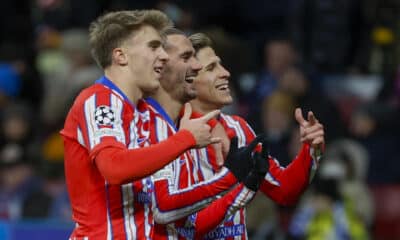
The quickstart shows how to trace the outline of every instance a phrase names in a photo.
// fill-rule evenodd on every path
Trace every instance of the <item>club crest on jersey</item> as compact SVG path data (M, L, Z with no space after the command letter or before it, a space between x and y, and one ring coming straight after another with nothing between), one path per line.
M105 105L100 105L102 106L98 106L95 111L95 121L97 125L102 126L111 126L114 124L115 120L115 115L113 111L110 107Z

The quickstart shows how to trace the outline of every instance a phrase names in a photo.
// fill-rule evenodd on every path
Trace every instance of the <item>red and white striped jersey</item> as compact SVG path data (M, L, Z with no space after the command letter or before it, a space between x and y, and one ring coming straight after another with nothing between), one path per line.
M270 156L268 160L270 165L269 171L261 185L260 190L266 195L279 204L286 205L295 203L308 184L316 168L317 159L312 159L313 151L308 144L304 144L298 155L287 168L281 167L278 161ZM226 212L222 223L210 222L209 218L216 218L215 213L209 212L208 217L204 216L200 219L200 212L187 218L182 228L184 228L177 231L188 239L192 236L199 236L198 231L204 228L213 230L203 235L202 239L247 239L246 223L245 218L245 208L241 208L238 212ZM232 116L221 113L219 121L224 127L229 137L238 136L238 147L247 146L255 137L255 133L244 119L237 116ZM194 155L194 159L197 166L198 176L200 181L212 177L218 169L214 158L210 158L210 154L211 148L204 148L196 151Z
M171 224L166 224L177 220L185 217L205 207L221 193L233 187L237 182L234 176L225 168L220 169L211 177L203 181L199 181L197 176L197 168L189 151L188 151L163 169L153 175L154 186L153 199L153 215L156 222L155 227L154 239L176 239L178 235L176 231L172 231ZM154 99L148 98L146 100L149 105L151 122L150 135L150 139L153 144L166 139L177 131L175 124L160 105ZM243 185L240 190L236 190L236 195L243 194ZM237 204L238 200L235 203L235 198L231 197L231 205Z
M108 183L100 173L93 159L93 153L102 148L121 144L128 149L138 148L148 144L148 112L140 112L118 88L104 76L93 85L82 91L75 101L66 119L64 128L61 132L65 143L65 170L67 186L72 207L72 218L77 223L70 239L115 239L151 239L153 231L153 221L151 210L152 181L150 177L122 185L113 185ZM132 159L132 164L135 164L135 159Z

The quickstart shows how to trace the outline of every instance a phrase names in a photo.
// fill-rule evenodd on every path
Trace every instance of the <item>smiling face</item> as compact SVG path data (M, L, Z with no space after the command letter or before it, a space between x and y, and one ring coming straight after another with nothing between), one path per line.
M169 56L169 60L165 67L165 71L163 73L161 81L161 86L175 99L182 103L184 103L196 97L196 90L193 83L194 79L202 68L202 66L194 55L195 52L191 43L186 36L179 34L173 34L167 36L165 48Z
M131 75L139 88L142 92L151 93L158 89L160 84L159 81L166 63L168 60L168 56L163 47L163 40L158 32L153 27L145 25L134 32L133 37L128 38L121 46L122 52L127 55L120 63L127 66Z
M209 110L222 108L223 106L231 104L233 100L229 88L229 81L230 73L221 65L221 61L219 57L215 54L214 50L210 47L206 47L201 49L197 52L196 56L199 61L203 66L203 69L199 73L194 82L195 88L197 92L196 103L200 104L202 109L207 109Z

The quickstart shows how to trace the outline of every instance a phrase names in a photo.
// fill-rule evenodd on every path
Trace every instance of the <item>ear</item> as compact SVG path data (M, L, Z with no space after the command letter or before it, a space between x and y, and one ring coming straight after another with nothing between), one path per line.
M128 58L126 53L125 52L123 48L114 48L112 52L112 60L115 64L119 65L124 66L128 64Z

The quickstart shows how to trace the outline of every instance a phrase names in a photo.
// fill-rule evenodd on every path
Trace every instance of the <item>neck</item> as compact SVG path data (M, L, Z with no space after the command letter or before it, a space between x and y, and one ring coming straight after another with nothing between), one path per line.
M116 69L112 67L110 67L105 70L105 76L117 86L136 106L138 101L138 100L143 97L143 93L140 89L136 84L136 81L134 81L134 77L127 72L122 69Z
M221 109L223 107L219 108L217 106L213 106L207 103L202 102L196 98L190 101L193 111L200 112L198 113L206 114L212 111Z
M180 112L183 105L181 102L175 99L170 95L161 87L150 97L152 97L162 106L165 111L174 122L176 122L178 118Z

